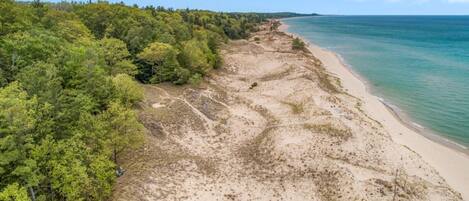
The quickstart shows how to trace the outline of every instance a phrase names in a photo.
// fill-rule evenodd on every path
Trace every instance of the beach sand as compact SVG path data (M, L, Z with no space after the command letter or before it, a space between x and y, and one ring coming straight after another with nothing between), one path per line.
M326 69L340 79L343 87L352 95L361 99L364 103L362 109L372 118L380 122L392 137L393 141L409 148L418 154L428 163L437 170L450 186L461 193L464 200L469 200L469 156L466 154L452 148L445 146L440 143L430 140L405 124L391 111L386 106L379 98L373 95L367 90L367 86L344 64L339 56L335 53L324 49L315 44L308 42L308 48L315 57L322 61ZM288 32L288 25L284 23L278 29L295 37L299 36Z
M270 31L269 24L265 24L247 40L231 41L222 48L223 66L209 74L200 86L174 86L169 84L145 85L145 100L140 104L139 117L148 130L144 147L121 158L119 162L127 171L118 180L111 200L319 200L327 201L336 200L348 201L353 200L462 200L467 193L467 156L433 142L410 130L395 118L378 99L367 92L365 85L348 70L332 52L325 51L315 46L310 47L311 52L291 49L292 37L280 31Z

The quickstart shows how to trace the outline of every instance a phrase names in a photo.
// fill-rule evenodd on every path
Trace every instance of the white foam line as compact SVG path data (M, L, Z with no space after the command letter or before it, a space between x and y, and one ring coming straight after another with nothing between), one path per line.
M443 139L447 142L453 144L463 149L467 150L469 148L465 146L460 144L448 139L444 138Z
M417 123L413 122L412 123L413 125L421 129L424 129L425 127Z

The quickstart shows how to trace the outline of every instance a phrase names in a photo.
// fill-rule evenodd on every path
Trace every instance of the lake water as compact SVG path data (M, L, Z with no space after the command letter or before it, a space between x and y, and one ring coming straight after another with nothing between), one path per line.
M391 104L396 106L417 125L421 126L465 146L469 146L469 16L322 16L316 17L292 18L281 20L289 25L289 32L297 34L322 47L338 53L353 70L367 81L373 93Z

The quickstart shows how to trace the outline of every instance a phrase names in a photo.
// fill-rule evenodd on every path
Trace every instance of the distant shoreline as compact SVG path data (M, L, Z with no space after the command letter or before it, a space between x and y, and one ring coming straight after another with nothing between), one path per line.
M442 136L430 132L422 128L412 125L414 122L407 118L405 114L401 114L393 108L381 98L373 95L370 91L370 87L364 79L350 68L337 53L324 49L301 36L288 31L288 25L280 19L281 25L278 31L300 38L306 42L310 51L320 60L324 63L331 63L338 62L331 66L325 65L327 70L342 81L347 80L349 84L345 83L343 87L352 95L356 96L363 100L365 104L372 108L371 111L366 111L370 116L383 124L387 129L391 135L394 141L408 147L422 156L423 159L438 170L451 186L459 191L463 194L464 199L469 199L469 182L460 177L466 174L469 169L469 150L468 148ZM386 110L387 114L378 114L379 105ZM456 164L460 163L462 167L452 170L451 163ZM350 83L354 83L363 86L363 88L351 85ZM440 150L446 152L446 154L436 153ZM324 60L334 60L338 61L326 61ZM405 129L394 127L405 127ZM380 119L375 116L384 118ZM432 147L424 147L428 145Z

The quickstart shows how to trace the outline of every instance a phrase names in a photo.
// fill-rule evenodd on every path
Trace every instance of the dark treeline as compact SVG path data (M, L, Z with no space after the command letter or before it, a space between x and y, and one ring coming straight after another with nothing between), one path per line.
M278 12L274 13L253 13L257 16L263 19L277 19L284 18L299 17L316 16L320 16L320 15L315 13L309 14L305 14L289 12Z
M0 0L0 200L105 200L110 196L119 165L119 155L144 143L144 127L138 121L134 108L143 97L143 93L136 79L144 83L171 82L177 84L199 81L208 71L221 65L219 46L229 39L246 38L265 17L254 14L232 14L190 10L177 10L149 7L141 8L103 2L88 4L67 3L45 4L35 1L31 3L17 3L12 0Z

